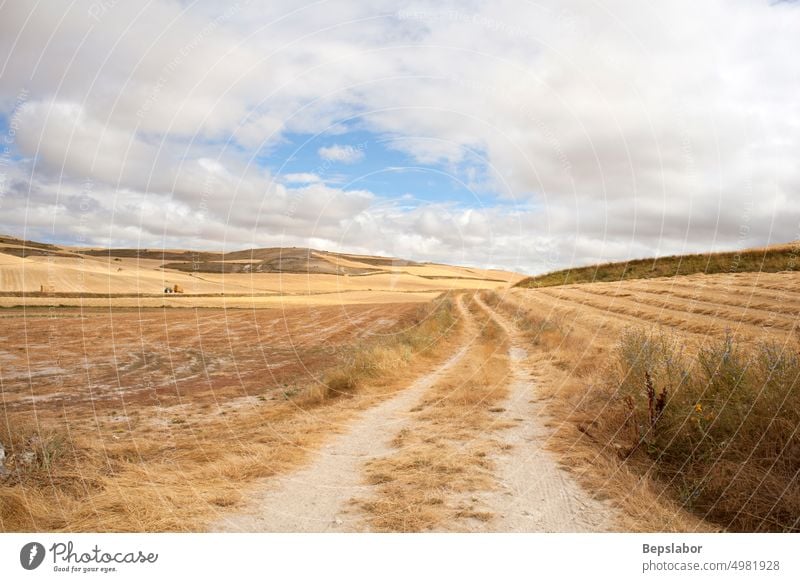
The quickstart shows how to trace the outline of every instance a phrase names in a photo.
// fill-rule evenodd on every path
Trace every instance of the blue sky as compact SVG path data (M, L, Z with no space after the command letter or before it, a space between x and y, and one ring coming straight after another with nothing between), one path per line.
M277 146L266 147L256 155L255 162L268 169L280 181L293 174L315 174L326 184L349 190L367 190L384 199L391 200L401 199L409 204L444 203L465 208L477 208L500 203L495 191L487 184L475 180L484 179L487 172L485 158L478 152L465 152L465 159L453 164L422 164L398 148L397 144L407 140L404 136L383 135L363 130L342 128L334 134L285 134ZM363 155L351 163L322 159L318 150L333 146L349 146Z

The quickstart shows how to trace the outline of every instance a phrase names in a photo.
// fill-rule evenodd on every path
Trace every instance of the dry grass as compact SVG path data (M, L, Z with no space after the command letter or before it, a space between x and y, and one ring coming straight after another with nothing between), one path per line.
M576 295L567 289L576 302L554 301L543 291L516 292L509 297L487 297L515 319L538 353L540 380L556 430L553 447L588 490L609 498L623 510L623 527L635 531L705 531L719 529L739 531L795 531L800 510L798 491L798 398L796 385L800 371L794 349L784 342L765 341L742 334L742 341L723 334L696 336L679 331L691 326L691 318L675 324L676 332L655 331L643 314L640 325L648 332L626 332L631 323L612 297L629 293L629 288L621 286L616 289L603 312L581 306ZM530 308L524 299L533 299L538 308ZM606 288L593 285L594 293Z
M372 497L357 501L367 514L371 527L378 531L418 532L444 528L458 528L458 519L489 520L493 514L481 509L477 500L467 494L492 488L494 483L491 455L500 445L492 436L494 431L506 428L491 411L508 396L508 382L507 336L482 310L472 302L469 307L476 324L468 332L476 335L476 342L453 371L429 389L423 402L413 410L413 428L402 430L393 443L397 451L386 457L369 462L366 469L368 483L376 487Z
M10 461L11 474L0 491L0 526L6 531L194 531L215 508L237 502L242 486L253 479L278 473L301 461L306 448L318 445L324 437L324 428L311 417L298 415L289 403L266 410L246 413L235 419L204 421L198 418L181 422L178 429L141 431L139 435L123 442L101 444L86 438L61 439L66 447L60 461L45 467L36 465L28 469L18 454ZM41 430L68 435L69 424L59 427L50 427ZM18 416L9 419L6 429L16 430L22 419Z
M308 406L341 397L353 396L367 383L374 383L376 379L392 377L398 371L407 367L412 357L423 355L439 346L446 335L450 333L456 324L453 300L451 294L445 294L433 302L418 307L406 323L406 330L378 340L373 340L355 345L343 355L344 363L328 372L322 382L309 387L299 400Z
M421 373L450 349L448 335L455 325L450 298L446 297L420 309L393 339L365 345L361 363L407 362L406 366L371 365L364 372L345 365L340 374L351 374L356 383L349 398L332 398L337 375L330 374L323 397L309 398L309 390L299 390L282 401L251 398L217 405L203 404L151 409L140 414L133 410L127 417L125 429L98 439L101 419L96 416L97 432L65 416L60 420L38 421L35 412L6 413L0 426L0 439L6 446L8 475L0 488L0 531L109 531L114 532L199 531L222 512L240 503L248 485L259 479L288 471L302 463L328 436L355 414L408 383L408 377Z

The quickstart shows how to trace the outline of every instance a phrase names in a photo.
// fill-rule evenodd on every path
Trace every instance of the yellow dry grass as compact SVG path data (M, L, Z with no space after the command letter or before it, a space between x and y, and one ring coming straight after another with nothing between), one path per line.
M429 302L439 295L442 291L409 292L394 291L363 291L339 293L317 293L305 295L231 296L198 297L191 294L136 297L4 297L0 296L0 307L10 308L17 307L83 307L146 308L219 308L242 309L275 309L308 306L355 305L398 303L424 303Z
M519 328L525 331L538 359L538 378L557 432L553 444L565 464L588 489L611 498L623 511L623 526L634 531L707 531L730 525L716 526L701 519L719 514L729 504L717 502L695 515L686 510L693 506L691 485L683 485L679 477L659 478L660 465L639 449L630 455L630 423L620 411L626 405L615 396L617 385L619 342L632 329L642 329L645 333L668 334L690 361L700 354L716 350L726 335L744 351L757 350L758 341L770 341L780 353L795 342L800 304L800 275L794 273L701 275L614 283L599 283L525 290L517 289L486 298L515 319ZM751 515L743 515L735 508L729 513L739 520L730 527L781 529L773 520L778 507L771 502ZM780 490L798 476L787 475L782 486L779 477L762 472L759 484L755 467L744 472L756 487L774 482L775 498L784 508L794 502ZM765 423L762 434L757 432L750 444L754 447L766 436L770 423ZM665 443L667 454L675 455L675 443ZM745 493L743 497L753 508L757 503ZM775 452L775 463L787 450ZM703 490L716 485L706 481ZM634 379L644 386L644 378Z
M450 300L446 297L419 308L414 325L388 339L363 344L359 360L344 365L326 378L326 391L302 390L279 401L245 398L215 405L208 403L195 407L187 403L168 408L129 412L123 430L109 429L110 418L96 412L93 423L74 423L67 417L45 421L33 413L7 414L0 425L0 439L6 446L11 474L0 488L0 531L107 531L111 532L200 531L222 511L238 504L255 480L291 470L356 414L407 385L409 378L421 373L453 349L449 335L454 326ZM346 395L336 393L335 374L350 374L354 381ZM98 439L100 433L111 433L109 438Z

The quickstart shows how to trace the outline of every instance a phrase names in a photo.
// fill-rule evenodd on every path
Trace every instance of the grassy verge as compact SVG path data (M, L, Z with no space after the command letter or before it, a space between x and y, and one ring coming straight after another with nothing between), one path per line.
M285 400L261 400L207 404L172 409L152 408L128 411L124 431L100 431L100 420L76 422L65 415L61 420L37 418L32 414L6 414L0 417L0 441L5 445L7 475L0 477L0 531L95 531L126 532L201 531L221 513L243 502L249 483L294 469L336 429L358 412L408 384L410 377L423 372L449 349L447 336L457 324L449 295L421 308L390 338L366 342L317 386L300 391ZM347 391L338 382L342 376L348 378Z
M424 354L439 345L440 341L455 327L456 321L452 295L448 293L431 303L420 305L408 321L404 323L406 330L381 339L358 344L346 353L340 355L341 364L328 372L320 384L309 387L304 397L304 402L309 404L322 402L342 396L351 396L366 384L378 378L390 376L406 366L413 356Z
M744 344L729 337L707 339L704 347L696 348L679 336L648 330L628 330L611 345L595 345L570 323L551 313L544 315L489 297L513 318L540 355L542 392L557 430L552 444L567 466L594 493L611 498L624 512L623 526L631 530L664 531L703 531L717 529L746 532L800 531L800 433L800 362L796 345L768 343Z
M667 485L677 502L691 511L729 530L748 532L773 531L800 531L800 393L800 362L795 347L766 343L743 347L728 336L694 353L687 353L678 337L634 331L623 335L617 348L615 369L604 389L613 405L598 420L596 430L623 455Z
M782 247L732 252L686 255L634 260L623 262L609 263L557 271L524 279L514 286L523 288L533 288L593 282L606 282L697 274L702 273L708 274L725 273L796 271L800 262L800 242Z

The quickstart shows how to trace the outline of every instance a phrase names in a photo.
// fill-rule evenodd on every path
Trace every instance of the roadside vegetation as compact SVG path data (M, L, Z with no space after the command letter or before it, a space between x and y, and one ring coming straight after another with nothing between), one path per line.
M406 324L406 330L377 339L355 345L350 349L339 355L340 364L328 372L321 383L309 387L305 395L305 403L320 403L338 397L352 395L369 382L381 377L392 376L408 364L413 356L422 355L436 348L445 335L451 331L456 323L456 317L452 294L446 293L433 302L420 305Z
M579 317L566 318L563 311L533 311L493 293L482 293L486 300L511 317L537 351L544 379L541 396L549 399L548 408L557 431L551 445L560 453L566 466L599 496L610 497L628 516L625 528L642 531L706 531L712 529L746 532L800 532L800 365L798 341L750 341L727 334L689 341L684 334L650 326L621 327L609 343L592 336L579 326Z
M741 344L728 335L695 352L688 351L679 337L641 330L628 332L621 337L615 353L616 368L593 399L606 397L611 404L595 423L595 433L644 471L651 472L668 487L676 500L685 508L729 530L747 532L774 531L800 531L800 389L800 362L796 344L759 343L750 346Z
M696 274L701 273L708 274L758 272L771 273L797 270L800 265L800 242L789 245L723 253L712 253L661 257L602 264L562 270L523 279L514 286L522 288L536 288L583 283L620 281Z

